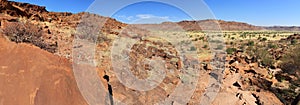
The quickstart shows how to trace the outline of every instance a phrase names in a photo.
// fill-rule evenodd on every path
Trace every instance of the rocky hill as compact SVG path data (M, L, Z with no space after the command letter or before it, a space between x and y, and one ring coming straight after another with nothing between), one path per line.
M160 24L135 24L136 26L146 28L144 29L161 30L176 30L195 31L208 30L231 31L238 31L245 30L243 31L260 30L265 30L265 28L248 24L246 23L237 22L218 20L214 20L210 19L208 20L190 21L171 22L164 22ZM172 27L171 29L169 28ZM175 26L177 27L174 27Z
M212 30L216 29L215 27L217 26L213 25L209 25L213 23L218 23L219 25L218 29L219 27L222 30L234 31L243 30L263 30L263 28L258 26L254 26L246 23L236 22L229 22L221 20L202 20L198 21L184 21L177 23L185 29L188 30L203 30L201 29L208 30Z

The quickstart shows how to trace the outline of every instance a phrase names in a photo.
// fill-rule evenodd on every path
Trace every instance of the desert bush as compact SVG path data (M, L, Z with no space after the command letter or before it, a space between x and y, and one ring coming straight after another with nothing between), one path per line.
M258 48L255 52L255 54L260 61L264 66L268 66L269 67L274 66L272 65L276 62L275 61L270 53L265 49L260 49Z
M14 22L16 23L11 23L5 26L1 31L8 39L14 42L19 43L30 43L36 46L40 47L40 48L52 53L56 52L57 47L57 43L53 44L49 44L45 43L42 37L43 32L42 29L35 25L31 23L27 22L24 23L20 22Z
M196 51L197 50L196 47L192 46L191 48L190 46L190 51Z
M268 46L268 48L277 48L277 45L269 43Z
M294 39L292 41L291 39L291 44L294 45L298 42L296 41L298 40Z
M227 48L226 50L227 54L232 54L238 49L234 48Z
M259 38L258 36L257 40L261 40L262 38L259 34Z
M35 26L35 25L28 22L24 23L18 22L14 22L16 23L11 23L7 25L2 29L2 33L7 36L10 40L15 42L18 43L26 42L31 43L37 43L41 41L42 31L39 27Z
M255 60L260 62L262 65L270 67L274 65L273 64L275 63L275 61L272 56L267 50L268 49L263 48L259 48L259 46L253 47L254 46L250 46L249 48L248 46L246 53L250 55L251 56L253 56Z
M262 38L261 41L267 41L267 38Z
M99 31L100 30L96 30L95 26L91 25L87 23L81 23L79 27L77 29L76 35L78 37L76 38L88 40L94 42L96 42L98 37Z
M299 79L300 75L299 77L300 71L300 46L296 46L296 47L290 50L289 53L285 54L283 58L282 59L281 58L282 62L280 65L283 71L283 72L293 75L298 76Z
M269 67L273 66L274 62L275 62L273 58L270 56L268 55L259 56L261 57L261 62L264 66L268 66Z
M292 102L292 100L299 100L299 94L298 92L298 97L295 90L300 86L300 46L296 46L296 47L289 50L289 53L285 54L285 56L281 59L282 63L280 64L283 74L288 73L286 74L292 75L298 78L293 79L290 79L289 82L291 83L289 88L288 90L290 91L283 93L285 94L281 96L287 96L283 98L288 102Z
M246 38L246 34L242 34L238 37L245 38Z
M116 32L112 32L112 27L109 27L105 21L110 21L105 18L99 17L96 15L92 14L88 14L84 16L82 20L78 25L76 31L76 38L90 41L91 42L96 43L98 41L103 41L108 40L107 36L103 33L119 34Z
M254 46L254 41L248 41L247 45L250 46Z
M199 40L204 40L204 37L200 37Z

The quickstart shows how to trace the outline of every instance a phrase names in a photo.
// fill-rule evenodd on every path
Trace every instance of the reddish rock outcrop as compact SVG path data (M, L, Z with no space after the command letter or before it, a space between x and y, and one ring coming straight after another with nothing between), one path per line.
M64 105L85 105L87 104L81 95L77 87L74 76L72 71L71 64L67 59L56 56L37 47L27 44L17 44L8 41L2 37L0 37L0 96L0 105Z

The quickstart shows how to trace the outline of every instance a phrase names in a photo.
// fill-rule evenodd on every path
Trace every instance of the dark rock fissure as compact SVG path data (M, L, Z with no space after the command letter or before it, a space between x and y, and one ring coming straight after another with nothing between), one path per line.
M237 82L236 82L232 85L239 88L241 88L241 85Z
M261 101L259 100L259 96L255 95L257 94L252 93L253 97L257 98L256 99L255 103L258 105L262 105Z
M106 75L102 77L107 81L109 95L110 105L114 105L113 95L112 88L112 87L109 83L109 77L110 76Z

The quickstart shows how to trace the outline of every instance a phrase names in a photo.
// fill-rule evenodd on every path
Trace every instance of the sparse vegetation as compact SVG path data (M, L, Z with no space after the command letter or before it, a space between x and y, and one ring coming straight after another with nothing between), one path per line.
M234 48L227 48L226 50L227 54L232 54L238 49Z
M293 39L292 41L291 39L291 44L294 45L297 43L297 40Z
M268 46L268 48L274 48L272 49L277 48L276 44L269 43Z
M2 29L2 33L10 40L17 43L32 43L32 44L48 51L53 53L56 51L57 47L57 43L53 44L49 44L45 43L42 37L42 29L35 25L29 22L21 23L23 22L16 22L8 24L5 28Z
M262 38L261 41L267 41L267 38Z
M276 62L275 61L270 53L264 48L255 47L252 46L247 49L247 53L252 56L259 62L263 65L265 66L269 66L267 67L274 66L272 65Z
M287 73L291 75L298 76L296 77L300 78L299 73L300 75L300 46L296 46L296 48L290 50L288 54L285 55L282 59L281 67L285 73Z
M204 45L203 48L208 48L208 45Z
M246 44L249 46L254 46L254 41L250 41Z
M16 23L11 23L6 26L6 27L2 29L2 33L7 36L10 40L15 42L18 43L26 42L31 43L36 43L42 41L41 37L42 35L42 30L38 27L33 24L32 24L28 22L24 23L18 22L14 22Z
M190 47L190 51L196 51L197 50L195 46L191 46L193 47Z

